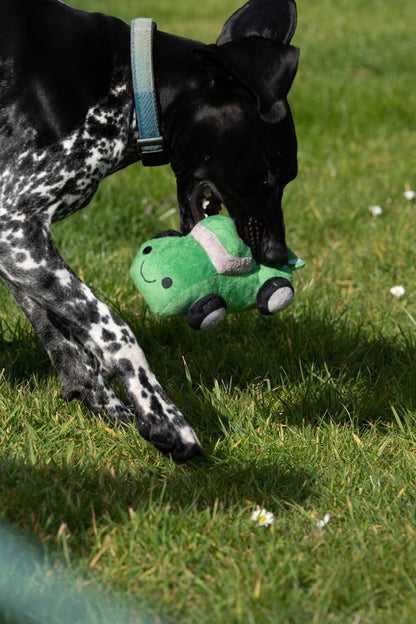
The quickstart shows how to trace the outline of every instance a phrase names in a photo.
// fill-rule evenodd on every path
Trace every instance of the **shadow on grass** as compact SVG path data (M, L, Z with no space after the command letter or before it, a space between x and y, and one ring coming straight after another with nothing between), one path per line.
M128 318L156 374L178 405L198 428L196 414L208 412L200 421L207 439L208 455L201 460L172 470L152 449L137 462L133 454L118 469L115 446L108 467L92 459L78 466L64 464L62 457L34 465L23 459L0 458L0 502L0 514L8 523L19 525L45 542L54 543L62 528L76 539L70 546L73 557L83 559L97 525L126 525L129 508L146 515L161 507L178 520L189 514L209 513L218 506L233 513L245 502L262 504L272 500L286 509L302 504L317 491L316 475L312 466L305 463L301 450L281 444L276 453L262 448L239 454L239 449L215 448L215 440L223 436L220 420L213 404L201 389L214 388L216 382L236 393L259 394L258 407L265 415L294 426L301 423L313 424L323 418L337 422L354 419L354 426L367 426L368 422L384 425L392 420L391 404L400 404L402 410L414 410L416 401L416 346L413 334L390 337L379 336L369 328L341 319L305 313L301 317L289 316L273 319L257 318L255 324L251 315L230 319L211 333L196 333L185 328L182 320L165 321L147 320L140 328L136 318ZM26 330L21 332L18 340L0 342L0 369L5 368L5 379L16 384L29 377L48 377L52 370L38 339ZM116 445L122 445L129 435L127 430L126 437L116 439Z
M331 320L304 314L303 318L257 319L255 325L250 314L228 321L211 333L197 333L185 328L182 320L164 321L148 321L139 329L136 319L129 319L157 375L178 405L202 434L207 457L186 468L173 471L161 484L153 481L158 469L153 467L152 449L149 458L149 473L144 475L141 460L140 475L124 474L117 476L100 471L55 466L51 463L40 468L23 463L0 463L0 497L8 501L7 519L12 522L20 520L22 505L28 515L55 523L54 532L63 520L75 530L80 516L70 503L76 498L90 520L91 505L97 515L106 513L113 517L120 511L148 499L150 489L159 495L163 488L164 501L177 510L186 508L191 500L202 509L213 506L219 495L222 504L230 507L244 500L262 501L272 496L278 500L296 504L308 498L314 486L314 473L305 468L302 457L286 453L283 444L276 453L256 448L245 454L225 447L215 448L216 441L224 437L222 427L233 423L222 423L214 405L200 389L214 387L215 381L248 393L258 384L258 408L266 418L294 426L302 423L313 424L324 419L335 422L352 421L354 427L365 427L370 423L383 426L393 420L391 404L399 404L401 409L414 410L416 401L416 348L414 336L402 336L400 342L392 338L374 336L360 326L353 327L346 319ZM41 376L50 374L51 369L36 338L26 332L21 343L3 344L0 366L6 368L6 378L12 382L22 381L22 374ZM182 359L186 361L188 381Z
M299 504L310 495L314 486L314 477L302 463L301 458L289 460L288 456L281 452L279 457L243 466L233 459L222 461L208 457L172 469L164 463L172 460L158 459L153 463L150 457L148 468L144 467L136 474L125 469L104 468L102 464L77 467L66 466L52 461L33 465L29 462L8 460L0 461L0 498L8 504L0 506L2 518L13 524L21 524L37 533L39 529L51 536L56 536L63 524L71 534L81 534L93 528L93 524L104 517L109 521L117 522L125 517L128 509L168 507L172 514L182 514L184 510L202 512L219 505L223 510L240 508L242 501L255 501L260 504L271 497L283 505Z
M41 378L48 376L53 372L51 363L47 354L37 336L23 320L23 322L19 319L13 329L12 335L5 338L5 333L0 322L0 371L4 370L4 377L11 383L18 383L30 381L30 377L35 374Z
M206 514L212 514L214 509L230 510L235 525L235 510L244 507L244 526L249 522L247 499L260 502L271 493L280 500L281 505L299 504L312 490L312 477L299 465L284 462L240 468L236 465L213 463L209 458L161 475L155 467L135 475L96 467L86 468L59 466L53 463L34 466L23 461L0 461L0 499L8 503L1 513L0 536L5 525L22 527L26 533L6 533L0 565L0 620L4 606L9 606L9 614L22 614L17 618L10 617L3 621L14 624L46 621L51 613L57 613L52 620L64 624L76 620L91 624L98 622L164 622L159 615L153 618L154 609L148 601L135 604L90 582L82 583L82 573L65 566L64 556L74 562L88 558L92 541L95 545L97 528L103 527L129 531L129 508L136 511L144 526L152 516L155 530L159 518L169 518L174 536L183 519L193 516L189 523L199 523L198 514L203 513L202 522L206 522ZM9 550L15 541L20 550L10 555ZM5 591L12 585L13 593ZM196 539L191 533L189 540Z
M416 347L415 332L391 337L380 335L373 329L345 317L334 319L329 312L318 315L304 310L300 317L288 315L270 318L261 317L254 312L229 318L216 329L206 332L196 332L188 327L183 319L164 320L150 317L140 325L136 316L123 315L134 331L158 379L185 414L198 426L199 416L211 408L198 388L213 388L215 382L243 392L267 380L268 391L261 387L262 399L258 405L268 410L267 401L274 405L279 401L278 415L288 424L329 420L340 422L351 419L358 428L369 422L388 423L393 419L391 405L398 405L401 410L416 410ZM53 371L47 355L35 334L22 324L18 325L12 340L4 341L0 331L0 366L6 380L13 384L29 380L34 375L41 379L50 376ZM222 432L219 422L210 417L208 434L215 436Z
M416 332L402 333L398 330L395 336L381 335L370 326L347 317L333 318L329 311L320 316L304 310L300 317L288 316L269 318L261 317L254 312L229 319L211 332L195 332L187 328L181 320L155 322L144 332L136 327L137 334L142 333L142 344L154 369L162 380L170 380L169 392L179 405L190 405L182 399L190 391L184 383L185 369L182 377L178 377L183 357L194 388L200 386L212 389L216 382L233 391L250 392L257 384L261 397L258 401L259 409L270 413L287 424L318 423L323 420L337 422L353 422L354 426L364 427L368 424L387 424L394 419L390 406L395 405L402 411L414 411L416 407Z
M132 324L149 359L156 374L181 409L190 416L197 430L199 425L196 414L208 411L208 417L204 420L206 457L183 469L176 470L161 483L153 481L158 470L152 471L153 461L162 462L162 471L165 475L164 459L151 449L149 459L150 473L115 475L100 468L92 469L60 466L51 461L44 465L33 465L29 462L0 459L0 499L8 500L3 513L6 520L12 523L22 523L22 508L29 524L48 527L54 535L64 521L71 532L79 529L80 515L91 521L91 507L97 516L105 514L114 517L124 510L142 500L147 501L151 490L157 498L163 492L164 502L179 512L192 502L201 509L211 508L217 500L227 508L249 499L260 503L271 495L278 500L296 504L308 497L313 486L314 476L306 470L301 461L280 452L278 459L256 451L254 459L230 457L224 452L214 452L215 440L222 435L222 430L214 407L187 383L181 357L189 359L194 379L200 373L206 383L212 384L219 375L236 375L235 350L241 337L236 324L224 325L224 340L220 330L216 330L214 341L216 355L210 353L213 344L211 335L197 333L184 327L181 320L145 324L143 332ZM23 323L18 325L12 340L0 340L0 370L4 368L4 377L11 385L33 381L34 387L54 373L48 357L36 335ZM249 364L250 352L255 349L255 338L245 337L244 358L238 353L238 367L241 381L244 365L249 368L244 374L245 383L249 384L256 363ZM227 347L219 350L223 354L218 358L218 347L225 340ZM133 430L130 443L134 446L134 436L138 433ZM268 371L259 369L256 373L256 377ZM77 499L77 507L71 502Z

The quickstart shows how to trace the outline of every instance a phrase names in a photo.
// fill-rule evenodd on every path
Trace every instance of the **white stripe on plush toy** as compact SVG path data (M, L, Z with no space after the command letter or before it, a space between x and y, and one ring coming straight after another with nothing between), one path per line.
M203 248L219 274L241 274L249 272L252 267L252 257L237 257L230 254L224 247L215 233L203 226L203 223L199 223L191 230L190 234Z

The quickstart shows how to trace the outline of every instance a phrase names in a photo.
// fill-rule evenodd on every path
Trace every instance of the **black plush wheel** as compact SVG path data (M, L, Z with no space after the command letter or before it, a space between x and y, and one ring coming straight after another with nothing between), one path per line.
M294 291L292 285L286 278L280 277L276 277L268 279L261 287L257 295L256 305L259 312L265 315L270 315L282 310L289 306L291 304L294 297Z
M211 294L199 299L190 309L187 316L187 320L190 327L196 330L205 329L213 326L219 323L224 317L226 313L226 303L222 297Z

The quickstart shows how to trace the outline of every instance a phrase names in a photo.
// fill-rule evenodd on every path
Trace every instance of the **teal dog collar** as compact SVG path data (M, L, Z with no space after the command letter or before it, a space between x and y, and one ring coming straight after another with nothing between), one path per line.
M133 20L131 24L131 60L133 84L138 130L137 146L143 165L148 166L154 166L168 163L169 159L159 127L158 108L154 82L153 61L153 36L157 26L150 18L139 18Z

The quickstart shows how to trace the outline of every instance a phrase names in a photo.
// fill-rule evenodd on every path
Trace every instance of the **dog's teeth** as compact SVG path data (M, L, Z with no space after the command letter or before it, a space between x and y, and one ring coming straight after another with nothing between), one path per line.
M202 207L205 219L207 217L208 217L207 211L210 204L210 200L208 198L204 198L202 201Z

